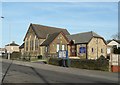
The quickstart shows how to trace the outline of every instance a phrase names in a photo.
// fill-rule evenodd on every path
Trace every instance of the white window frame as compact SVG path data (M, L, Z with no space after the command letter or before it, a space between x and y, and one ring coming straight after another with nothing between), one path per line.
M62 45L62 50L65 50L65 45Z
M48 47L46 47L46 52L48 52Z
M60 49L60 44L57 44L56 51L58 52Z

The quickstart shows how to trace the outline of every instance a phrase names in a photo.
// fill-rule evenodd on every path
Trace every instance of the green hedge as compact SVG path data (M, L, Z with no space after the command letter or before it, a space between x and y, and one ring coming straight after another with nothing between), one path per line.
M107 59L101 58L97 60L87 60L83 59L85 60L81 59L83 60L79 59L70 59L70 65L68 66L72 67L84 69L95 70L109 71L109 61ZM54 58L50 58L49 60L49 64L60 66L62 66L62 59Z
M53 65L62 66L62 59L58 58L50 58L48 63Z
M85 60L75 59L71 59L70 62L70 66L73 67L84 69L95 70L109 71L109 61L107 60Z
M116 48L113 48L113 53L116 54L120 54L120 47Z
M19 52L13 52L10 57L10 59L14 60L15 59L20 59L21 55L21 53Z

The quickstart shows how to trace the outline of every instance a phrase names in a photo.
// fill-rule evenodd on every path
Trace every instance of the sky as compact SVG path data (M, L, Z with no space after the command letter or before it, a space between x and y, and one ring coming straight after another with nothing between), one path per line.
M2 25L2 41L1 46L3 47L10 42L14 41L18 44L21 45L23 42L23 40L30 24L31 23L43 25L56 27L63 28L67 29L71 34L74 34L84 32L93 31L105 38L105 40L111 39L112 37L112 35L116 34L118 31L118 3L116 2L4 2L3 1L2 6L0 2L0 4L2 7L2 16L4 16L4 19L1 19L0 22L0 28Z

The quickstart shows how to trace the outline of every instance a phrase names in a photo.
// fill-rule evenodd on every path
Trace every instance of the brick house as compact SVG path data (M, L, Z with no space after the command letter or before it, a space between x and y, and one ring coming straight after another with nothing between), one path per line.
M50 56L55 57L59 56L57 54L59 50L67 50L67 45L69 42L67 38L63 32L55 32L57 33L49 34L47 38L41 45L42 47L43 45L45 50L44 51L45 56L47 56L52 57Z
M68 31L66 29L53 27L40 25L36 24L30 24L30 25L26 34L24 38L24 44L25 42L24 47L24 49L25 53L31 55L32 57L36 57L40 55L43 55L44 56L45 49L44 46L40 46L48 37L49 35L54 33L61 32L62 32L66 35L70 35Z
M69 54L70 58L74 58L87 59L96 59L100 57L102 55L106 57L107 53L107 49L106 42L103 37L102 37L94 32L90 31L92 32L77 33L79 34L68 35L67 37L69 41L68 48L68 56Z

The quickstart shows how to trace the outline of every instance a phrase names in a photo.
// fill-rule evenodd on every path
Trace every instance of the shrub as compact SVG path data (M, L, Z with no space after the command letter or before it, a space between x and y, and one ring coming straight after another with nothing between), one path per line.
M14 60L15 59L20 59L21 55L21 53L19 52L13 52L10 57L10 58Z
M38 59L42 59L42 55L40 55L39 54Z
M49 64L60 66L62 66L62 59L58 58L50 58L49 60Z
M120 54L120 47L117 48L117 46L113 46L113 53L116 54Z
M96 70L109 71L109 61L105 59L106 60L99 60L101 59L97 60L84 60L76 59L72 59L71 58L70 63L71 61L70 66L73 67L85 69Z
M102 56L100 58L96 60L92 60L80 59L70 59L70 65L68 66L72 67L84 69L95 70L109 71L109 61L105 58ZM60 66L63 66L63 59L55 58L50 58L49 60L49 64Z

